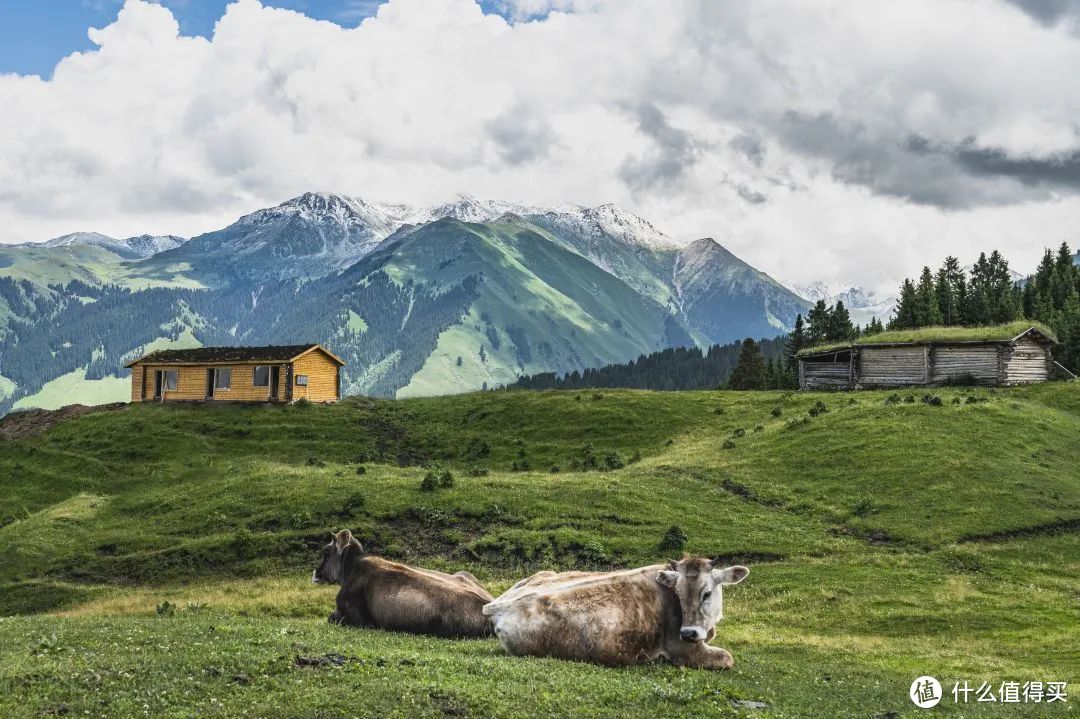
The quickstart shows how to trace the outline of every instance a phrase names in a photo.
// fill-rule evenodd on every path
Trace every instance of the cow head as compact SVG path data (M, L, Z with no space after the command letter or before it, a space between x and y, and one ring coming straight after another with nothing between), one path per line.
M362 551L362 546L359 541L354 538L349 530L346 529L336 533L331 532L332 541L324 548L320 565L312 572L312 583L321 583L338 584L342 582L344 557L346 549L351 546L355 546L358 550Z
M680 638L688 642L700 642L707 641L714 626L723 616L723 586L737 584L748 575L750 569L739 565L721 568L719 562L701 557L689 557L677 562L671 559L667 570L660 571L656 578L659 583L673 590L678 597L682 614Z

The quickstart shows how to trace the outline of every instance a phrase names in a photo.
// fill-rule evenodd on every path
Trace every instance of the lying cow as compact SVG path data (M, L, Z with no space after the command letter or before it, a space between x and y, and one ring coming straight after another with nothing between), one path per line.
M549 656L612 665L630 665L664 658L678 666L711 669L729 669L734 663L729 651L708 646L723 611L722 587L742 582L750 570L740 565L720 569L712 559L692 557L677 562L612 573L540 573L520 582L483 609L503 647L513 655Z
M490 635L492 630L481 609L493 598L468 571L451 574L415 568L373 556L364 556L362 545L348 530L341 530L325 548L320 566L312 572L312 582L339 584L341 588L337 596L336 610L329 618L329 622L446 637L480 637Z

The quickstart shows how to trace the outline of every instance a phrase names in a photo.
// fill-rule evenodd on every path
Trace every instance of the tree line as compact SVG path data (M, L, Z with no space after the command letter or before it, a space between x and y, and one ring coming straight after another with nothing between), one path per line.
M901 285L896 314L889 324L889 329L911 329L932 326L973 326L997 324L1018 320L1034 320L1049 326L1062 344L1055 350L1055 359L1074 372L1080 371L1080 267L1068 244L1063 241L1056 253L1047 248L1035 273L1022 280L1014 280L1007 261L998 251L982 253L969 271L964 271L956 257L948 256L935 274L926 265L917 281L905 279Z

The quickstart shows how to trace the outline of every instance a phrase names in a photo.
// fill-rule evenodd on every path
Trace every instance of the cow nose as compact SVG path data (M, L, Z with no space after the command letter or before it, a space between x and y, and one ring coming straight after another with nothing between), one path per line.
M694 627L685 627L680 629L680 638L683 640L689 642L701 640L700 630Z

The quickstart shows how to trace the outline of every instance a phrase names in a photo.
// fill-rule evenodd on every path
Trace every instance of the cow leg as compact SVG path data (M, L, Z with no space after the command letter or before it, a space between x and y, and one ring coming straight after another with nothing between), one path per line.
M732 669L734 662L732 655L725 649L710 646L704 643L684 644L669 654L670 660L675 666L699 669L720 670Z
M344 623L344 617L340 611L336 610L328 617L328 623L339 625Z

